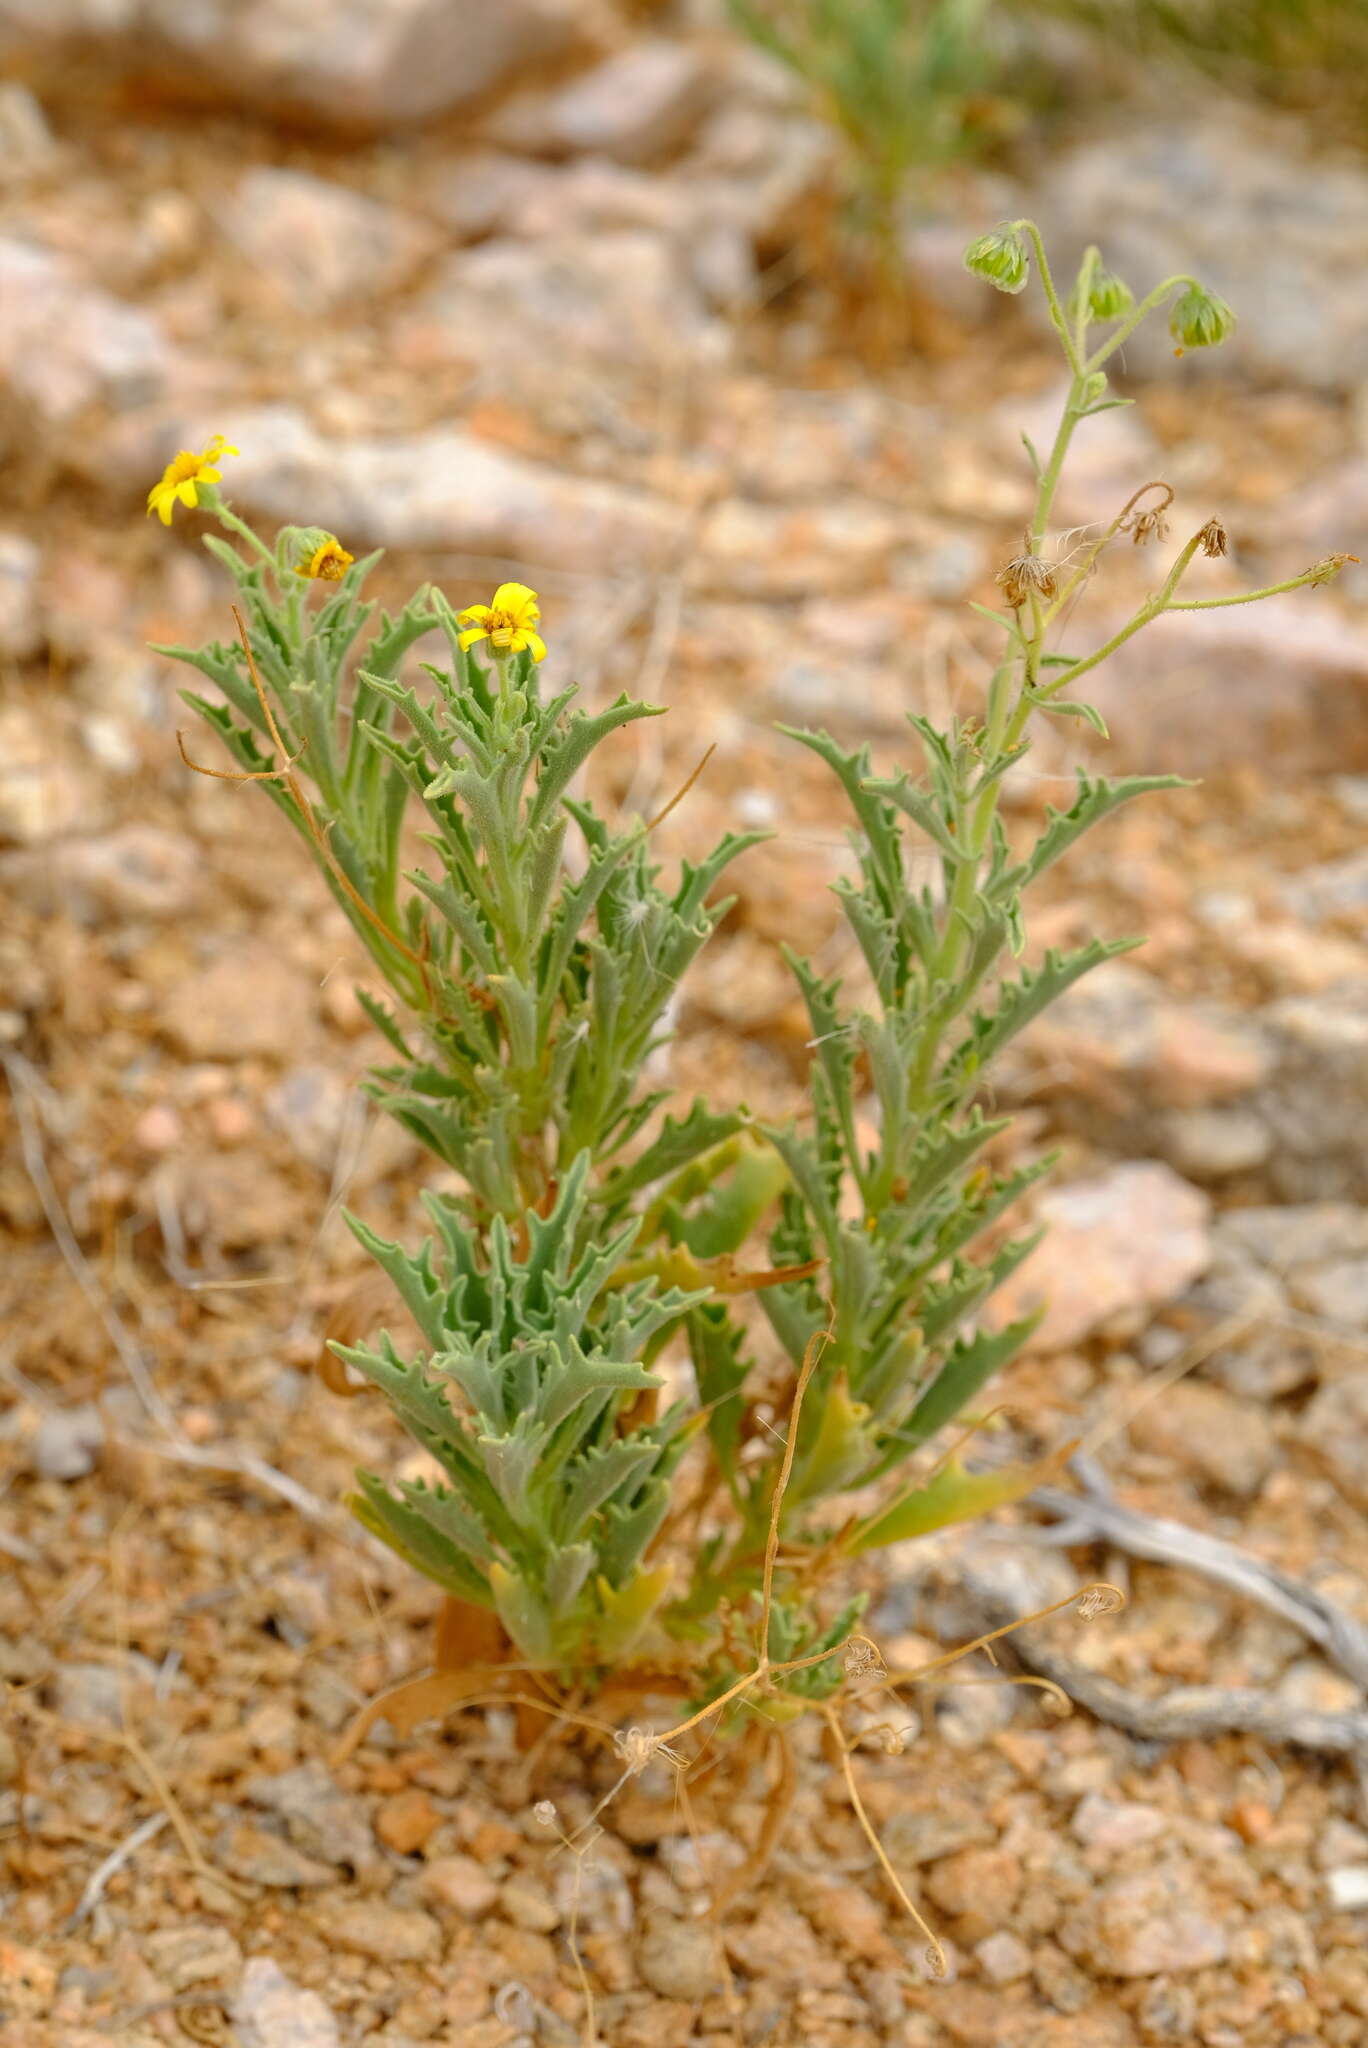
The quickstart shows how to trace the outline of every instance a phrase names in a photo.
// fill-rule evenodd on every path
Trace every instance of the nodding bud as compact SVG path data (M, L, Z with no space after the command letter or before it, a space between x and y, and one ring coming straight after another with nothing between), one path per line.
M1213 516L1202 528L1197 537L1202 553L1209 558L1224 557L1228 551L1228 538L1226 530L1220 520Z
M1236 316L1227 303L1216 294L1194 282L1171 307L1169 326L1174 339L1184 348L1212 347L1223 343L1235 329Z
M1099 268L1093 273L1089 293L1089 310L1094 320L1105 321L1120 318L1134 307L1135 301L1133 292L1123 280L1112 272Z
M972 273L987 279L1003 292L1015 295L1025 288L1029 274L1029 254L1026 240L1014 226L1004 224L976 239L963 254L964 265Z
M1094 406L1103 397L1108 387L1108 379L1105 372L1098 371L1091 374L1085 381L1083 393L1083 401L1086 406Z
M1068 310L1075 319L1080 311L1085 311L1090 320L1109 321L1120 318L1135 306L1134 294L1123 280L1097 263L1087 281L1086 299L1083 294L1084 276L1080 276L1071 293Z

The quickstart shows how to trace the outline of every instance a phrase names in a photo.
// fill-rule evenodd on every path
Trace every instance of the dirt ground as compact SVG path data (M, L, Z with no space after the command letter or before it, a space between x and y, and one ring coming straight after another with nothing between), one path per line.
M364 1702L426 1662L438 1594L372 1546L339 1506L356 1465L393 1472L408 1452L377 1400L333 1398L312 1374L325 1324L365 1269L341 1204L391 1236L415 1231L424 1161L356 1089L378 1047L352 989L364 963L317 877L258 794L188 773L174 739L210 758L152 641L224 631L226 594L183 517L170 535L141 517L142 493L193 423L259 425L241 472L267 512L307 520L350 445L386 443L410 476L439 430L535 467L536 496L507 521L394 519L386 597L429 575L466 602L507 571L540 589L552 664L596 701L631 686L671 711L609 749L595 801L648 815L715 749L659 839L668 863L737 824L776 831L735 870L736 905L682 1001L671 1082L772 1113L796 1101L808 1035L779 943L849 957L828 886L848 860L831 785L774 721L812 721L908 760L902 711L969 700L983 679L978 623L1025 502L1014 429L1058 384L1046 343L1011 306L918 315L918 346L890 358L814 253L813 168L776 195L765 184L804 118L703 33L714 98L636 160L521 149L515 94L415 134L364 144L120 81L104 58L26 58L16 73L48 131L0 182L0 235L52 253L63 343L44 366L2 364L5 481L0 634L0 1656L0 2040L15 2047L522 2048L529 2043L675 2048L706 2040L829 2048L1303 2048L1368 2040L1368 1395L1368 692L1356 592L1301 594L1314 625L1274 623L1125 673L1107 705L1119 759L1201 774L1201 787L1116 817L1049 884L1030 945L1145 929L1146 952L1025 1046L998 1084L1026 1144L1062 1146L1054 1240L1030 1283L1054 1298L1049 1338L1001 1387L1014 1442L1038 1451L1081 1437L1124 1507L1216 1537L1298 1585L1289 1610L1107 1540L1044 1541L1056 1516L1040 1503L888 1556L869 1575L871 1630L900 1669L1098 1579L1123 1588L1124 1612L1054 1620L909 1696L902 1755L861 1748L857 1781L891 1863L949 1957L935 1982L815 1729L800 1731L796 1805L768 1873L715 1920L705 1903L759 1839L775 1762L759 1735L678 1783L663 1764L618 1788L587 1851L560 1849L540 1802L573 1831L618 1782L619 1763L594 1743L523 1742L503 1708L334 1751ZM1228 586L1304 566L1317 496L1361 431L1353 391L1242 381L1138 379L1062 507L1083 523L1170 467L1193 528L1219 508L1237 543ZM615 280L559 308L568 341L493 348L466 323L483 282L462 271L453 315L430 297L432 263L498 246L510 268L615 235L641 325L616 329ZM394 211L380 229L392 275L324 213L295 227L323 280L301 293L271 252L279 192L225 215L224 185L265 168L291 168ZM692 178L733 179L741 282L651 302L653 267L676 262ZM144 314L174 356L158 388L121 394L109 302ZM1065 787L1068 729L1011 794L1018 827ZM1059 1661L1112 1691L1064 1717L1031 1678ZM1127 551L1088 594L1104 617L1148 584L1152 559ZM1200 1687L1199 1733L1166 1733L1150 1712ZM760 122L760 176L726 123ZM1307 1590L1346 1630L1309 1627Z

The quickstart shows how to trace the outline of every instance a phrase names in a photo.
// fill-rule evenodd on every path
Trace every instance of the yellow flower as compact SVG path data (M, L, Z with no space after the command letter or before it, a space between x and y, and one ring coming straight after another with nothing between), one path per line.
M193 509L198 503L197 485L218 483L221 473L214 465L225 455L237 455L240 451L227 443L221 435L215 435L202 453L181 450L163 472L163 476L148 494L147 508L149 515L155 510L164 525L170 526L177 501Z
M297 574L315 580L340 581L355 559L334 536L326 535L309 558L298 565Z
M458 638L462 651L486 638L497 655L504 655L530 649L535 661L540 662L546 655L546 644L533 628L540 618L536 593L521 583L510 582L502 585L495 592L492 605L474 605L464 608L459 615L459 622L474 621Z

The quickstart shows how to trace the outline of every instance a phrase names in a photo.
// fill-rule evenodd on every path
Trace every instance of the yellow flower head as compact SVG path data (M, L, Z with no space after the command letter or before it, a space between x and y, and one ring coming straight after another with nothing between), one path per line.
M509 582L498 587L491 605L474 605L464 608L459 615L460 623L473 622L458 638L462 651L486 638L498 656L530 649L535 661L540 662L546 655L546 645L534 628L540 617L536 593L521 583Z
M197 485L218 483L221 473L214 465L225 455L237 455L240 451L227 443L221 435L215 435L203 452L180 451L166 468L161 478L148 494L147 507L149 515L155 510L164 525L170 525L177 501L193 509L198 503Z
M297 573L303 577L315 580L340 581L355 559L333 535L325 535L309 557L298 563Z

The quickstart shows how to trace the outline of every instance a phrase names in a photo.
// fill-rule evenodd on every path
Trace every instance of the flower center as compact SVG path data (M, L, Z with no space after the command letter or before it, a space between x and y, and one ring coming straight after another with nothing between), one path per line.
M192 479L198 474L201 464L201 456L189 451L181 451L175 458L170 467L168 474L171 481L178 483Z
M492 645L497 648L506 649L510 648L517 629L516 621L509 612L497 612L494 616L494 621L490 628L489 637Z

